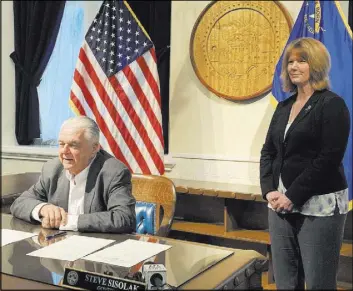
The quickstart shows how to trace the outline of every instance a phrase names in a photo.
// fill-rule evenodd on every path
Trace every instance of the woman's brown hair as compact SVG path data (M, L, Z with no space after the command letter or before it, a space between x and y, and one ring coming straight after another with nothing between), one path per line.
M289 77L287 66L288 66L288 60L292 53L294 52L298 54L308 63L310 71L310 77L309 81L314 90L319 90L328 89L330 85L329 76L329 72L331 65L330 55L328 51L324 45L319 41L313 38L307 37L295 39L286 47L283 57L281 75L283 91L290 92L296 91L296 86L291 81Z

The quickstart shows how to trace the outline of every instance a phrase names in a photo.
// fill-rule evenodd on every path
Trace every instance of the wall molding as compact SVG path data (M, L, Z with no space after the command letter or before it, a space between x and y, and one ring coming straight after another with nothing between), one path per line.
M53 147L47 147L49 146L44 147L36 146L2 146L1 151L1 158L4 159L14 159L19 160L36 161L40 161L45 162L53 158L58 156L58 152L57 148Z
M168 154L174 158L183 159L192 159L203 160L224 161L230 162L249 163L260 163L260 157L255 157L253 156L244 158L233 156L219 155L199 154L176 153L174 153Z
M2 146L1 151L1 158L4 159L22 160L38 162L45 162L53 158L58 156L58 147L40 146ZM172 159L170 155L165 155L164 158L165 171L170 172L175 165L175 163Z

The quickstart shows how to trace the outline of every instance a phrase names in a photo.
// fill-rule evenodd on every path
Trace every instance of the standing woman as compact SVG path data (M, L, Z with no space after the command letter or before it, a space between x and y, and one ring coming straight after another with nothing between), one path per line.
M336 289L339 257L348 205L348 190L342 162L346 148L350 129L350 118L348 109L343 99L329 89L330 56L325 46L320 42L312 38L299 38L289 44L284 53L281 76L284 91L293 92L292 96L278 104L271 121L261 153L260 168L260 180L263 197L268 201L269 213L269 226L275 281L278 289L304 289L305 284L307 289Z

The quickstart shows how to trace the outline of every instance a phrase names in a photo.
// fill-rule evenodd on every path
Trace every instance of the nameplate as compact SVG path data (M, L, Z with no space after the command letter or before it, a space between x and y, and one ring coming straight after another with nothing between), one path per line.
M62 286L67 287L71 289L84 290L127 290L131 291L138 290L146 290L146 284L141 282L125 279L120 278L98 273L84 271L71 268L65 268Z

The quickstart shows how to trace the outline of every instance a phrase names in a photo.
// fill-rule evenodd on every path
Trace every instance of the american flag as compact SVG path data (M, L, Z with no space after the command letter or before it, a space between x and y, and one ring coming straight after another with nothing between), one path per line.
M79 53L70 94L70 106L77 115L85 115L95 120L100 128L101 134L100 143L102 147L124 163L134 173L162 175L164 171L163 157L164 153L164 145L162 128L161 103L159 80L156 62L155 48L147 33L139 22L129 6L125 1L104 1L99 11L88 30Z

